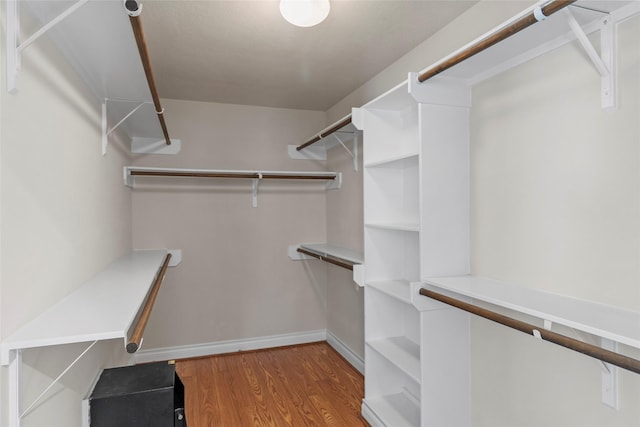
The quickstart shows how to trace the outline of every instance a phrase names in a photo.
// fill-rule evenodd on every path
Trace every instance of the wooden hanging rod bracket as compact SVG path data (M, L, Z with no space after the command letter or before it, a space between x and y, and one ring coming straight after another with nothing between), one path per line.
M566 336L501 314L451 297L431 290L426 288L421 288L418 292L422 295L479 316L531 335L535 337L570 349L622 368L640 374L640 360L635 359L579 340L571 338Z

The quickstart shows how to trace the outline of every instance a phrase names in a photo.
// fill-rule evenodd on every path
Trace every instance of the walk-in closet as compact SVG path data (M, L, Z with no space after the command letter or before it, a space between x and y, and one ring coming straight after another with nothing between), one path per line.
M537 427L640 427L640 1L552 0L373 1L329 0L85 0L53 1L9 0L1 2L0 141L0 427L210 426Z

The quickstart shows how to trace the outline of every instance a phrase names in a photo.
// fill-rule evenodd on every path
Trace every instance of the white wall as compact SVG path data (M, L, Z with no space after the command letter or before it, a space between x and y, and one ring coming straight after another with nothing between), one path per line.
M473 106L471 115L472 193L472 268L474 274L491 277L524 286L640 311L640 100L640 99L640 15L619 25L618 58L619 109L613 113L600 109L600 77L577 43L569 45L476 86L473 91ZM640 426L640 376L620 369L620 408L617 412L601 403L600 365L595 360L480 319L472 319L472 417L474 426ZM621 347L622 352L638 357L640 352Z
M363 235L364 229L363 220L362 139L360 136L358 146L358 171L354 171L352 157L340 146L330 149L328 153L328 165L329 170L341 171L343 175L343 184L340 191L332 191L327 194L327 242L339 246L362 252L363 248ZM364 359L364 289L357 286L353 280L353 272L337 266L327 265L327 328L330 333L362 360ZM351 151L352 144L346 144Z
M251 206L251 180L155 179L138 180L133 195L133 231L135 247L159 247L180 248L184 251L182 265L169 270L146 331L144 350L207 345L214 346L228 340L248 340L279 335L306 333L326 329L326 266L320 261L291 261L287 255L287 245L305 242L323 242L326 238L326 194L323 183L292 181L263 181L259 187L257 209ZM324 126L325 114L320 112L171 100L163 100L172 137L182 139L183 148L180 154L173 156L142 156L134 158L134 164L194 168L253 170L325 170L325 162L289 159L286 150L287 144L299 144Z
M121 171L126 161L122 142L114 141L107 157L100 156L100 104L44 38L24 51L18 95L7 95L4 75L5 43L2 39L2 71L0 135L1 207L1 273L0 277L1 333L4 338L69 293L113 260L131 249L131 196L122 184ZM80 426L80 402L100 368L114 361L114 354L123 354L121 341L98 346L91 351L81 365L67 374L61 387L54 387L50 400L24 419L24 426L51 426L55 418L57 425ZM28 405L42 389L48 379L56 376L82 351L74 345L25 352L24 405ZM7 425L7 368L2 366L2 417L0 424ZM26 13L21 17L27 32L33 32L33 26ZM113 351L117 344L120 353Z

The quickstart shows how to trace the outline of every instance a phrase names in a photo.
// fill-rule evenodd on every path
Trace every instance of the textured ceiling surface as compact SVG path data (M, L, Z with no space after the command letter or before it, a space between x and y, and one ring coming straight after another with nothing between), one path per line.
M331 0L331 12L324 22L312 28L300 28L287 23L279 14L278 0L229 0L225 1L157 0L145 2L142 15L144 27L160 95L165 98L316 110L326 110L472 6L476 1L450 0L444 1L422 0Z

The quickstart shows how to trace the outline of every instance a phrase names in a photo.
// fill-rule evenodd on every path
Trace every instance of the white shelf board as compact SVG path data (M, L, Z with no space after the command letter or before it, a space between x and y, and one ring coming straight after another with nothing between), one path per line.
M362 264L364 261L363 253L349 249L324 243L302 243L299 247L325 256L329 256L350 262L356 264Z
M372 398L368 398L364 400L364 404L370 408L374 412L375 416L381 420L387 426L420 426L420 408L408 397L403 393L399 393L392 395L388 395Z
M391 157L391 158L368 163L364 165L367 168L381 168L404 169L408 167L412 167L417 166L419 158L419 154L417 153L412 153L400 155L396 157Z
M411 304L410 282L406 280L389 280L385 281L369 281L365 282L365 286L375 289L392 297L404 303Z
M2 341L2 365L9 364L9 352L13 350L119 338L127 339L127 334L152 285L155 277L167 254L167 250L142 250L133 252L120 258L38 317L27 323L11 335Z
M420 384L421 373L420 360L420 346L414 342L403 336L393 337L368 341L367 343L371 348L391 362L410 377L418 384Z
M453 293L472 298L559 324L640 349L640 312L625 309L547 292L518 286L486 278L470 276L454 276L450 277L429 278L425 279L425 287L437 292L441 289Z
M111 126L123 118L141 102L147 102L120 126L129 137L163 139L163 134L152 101L151 95L130 23L122 1L111 1L91 0L47 32L48 36L101 102L106 99L113 100L108 105ZM37 1L21 0L28 5L35 17L43 23L47 23L68 7L69 2L51 1Z
M382 222L370 223L369 222L364 225L367 227L379 229L412 232L420 232L420 227L419 223L408 223L388 222L380 223Z

